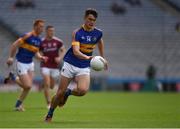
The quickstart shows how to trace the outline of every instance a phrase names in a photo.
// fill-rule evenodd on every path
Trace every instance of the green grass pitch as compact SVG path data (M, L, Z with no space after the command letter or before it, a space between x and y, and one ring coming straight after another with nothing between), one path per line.
M13 107L15 103L18 93L9 93L0 93L0 127L3 128L13 127L14 128L35 128L33 127L42 128L101 128L132 128L130 127L137 128L176 128L180 127L180 94L176 93L134 93L112 92L89 92L86 96L82 97L77 97L71 96L63 109L57 108L54 115L52 123L46 123L43 121L47 111L43 93L30 93L24 103L26 110L25 112L19 112L13 111Z

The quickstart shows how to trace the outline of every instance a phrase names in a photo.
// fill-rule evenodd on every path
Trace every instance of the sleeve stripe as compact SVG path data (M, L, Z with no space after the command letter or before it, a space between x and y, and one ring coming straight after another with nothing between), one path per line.
M20 46L20 47L35 53L39 51L39 48L35 46L25 43Z
M20 39L20 43L23 44L24 42L24 41L21 37Z
M80 46L80 42L75 42L77 41L71 43L73 44L71 45Z

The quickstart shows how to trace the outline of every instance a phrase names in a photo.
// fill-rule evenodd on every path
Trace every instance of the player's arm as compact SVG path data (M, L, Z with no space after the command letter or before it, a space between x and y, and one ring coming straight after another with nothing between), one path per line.
M43 44L42 42L44 41L42 41L39 47L39 49L35 54L35 58L40 61L47 62L48 58L49 57L44 56L43 49L42 43Z
M59 54L59 56L55 58L56 63L59 64L60 64L60 63L62 60L66 52L65 46L63 45L59 50L58 56Z
M43 50L42 45L40 45L38 53L39 51L40 55L44 55L43 52L42 48ZM35 55L35 57L36 57L36 56Z
M38 51L38 53L37 51L35 55L36 59L37 59L44 62L47 62L48 59L49 58L40 54L40 51Z
M11 45L10 50L9 56L6 63L7 63L8 67L9 66L13 64L13 59L15 56L16 52L19 47L23 42L23 38L20 38L18 39Z
M74 55L81 59L83 59L88 60L92 58L92 56L88 56L84 54L81 52L80 51L80 46L78 45L73 44L72 47L73 47L73 51Z
M9 66L13 64L13 59L15 56L17 49L24 43L26 39L30 37L32 34L32 32L29 32L29 33L18 39L11 45L10 49L10 53L6 63L7 63L8 67Z
M98 48L100 56L102 56L104 59L104 44L103 39L100 39L99 43L98 41Z
M80 51L80 42L75 38L76 34L77 33L73 33L72 38L72 46L74 55L81 59L83 59L88 60L92 58L92 56L88 56L84 54Z
M104 64L105 62L105 70L109 69L108 68L108 63L104 56L104 43L102 38L101 38L98 43L98 48L100 56L102 56L105 60Z
M42 45L40 45L39 50L40 51L36 52L35 57L36 59L41 61L42 59L43 54L44 56Z

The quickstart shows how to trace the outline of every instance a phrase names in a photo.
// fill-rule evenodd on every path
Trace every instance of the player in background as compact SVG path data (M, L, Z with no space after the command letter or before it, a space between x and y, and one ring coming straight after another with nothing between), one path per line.
M64 62L63 66L61 70L61 78L58 90L56 94L53 98L51 104L51 106L45 119L46 122L50 122L53 116L54 111L59 104L60 107L64 105L69 95L82 96L84 96L87 92L89 88L90 80L90 61L93 57L92 54L95 47L98 46L100 56L104 57L104 43L102 37L103 34L102 31L96 28L95 25L98 14L95 9L87 9L85 12L84 19L84 23L80 28L75 30L72 35L72 45L70 49L67 52L64 58ZM70 83L74 78L77 85L72 88L68 88ZM105 62L106 66L105 69L107 69L107 61Z
M47 107L49 110L50 106L51 99L50 94L50 89L53 89L56 81L56 79L58 79L60 74L59 69L61 63L65 54L66 50L63 44L63 41L60 39L54 36L55 28L52 26L50 25L46 27L46 35L42 42L40 46L40 51L44 56L48 57L48 61L46 62L41 62L41 72L43 79L43 81L44 93L47 104Z
M33 81L34 69L33 57L36 56L40 61L44 61L46 62L48 58L44 56L40 55L39 51L40 43L41 45L41 40L39 36L43 31L44 27L44 22L42 19L38 19L34 21L33 25L33 29L32 31L25 34L21 37L19 38L11 45L9 57L6 62L8 66L12 65L14 60L15 54L16 56L16 64L17 74L18 76L15 81L16 81L19 86L23 89L15 105L15 110L18 111L24 111L22 104L24 100L28 94L32 86ZM18 48L18 52L16 54L16 52Z

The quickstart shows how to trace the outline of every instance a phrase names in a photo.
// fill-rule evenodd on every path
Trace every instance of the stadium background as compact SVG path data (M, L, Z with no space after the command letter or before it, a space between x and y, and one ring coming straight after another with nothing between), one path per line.
M32 21L37 18L45 19L46 25L51 24L55 26L56 30L56 36L60 38L64 41L66 48L70 48L71 35L72 31L80 26L83 22L83 14L85 9L90 7L97 9L99 16L97 22L97 27L102 29L104 34L103 38L105 43L105 54L109 62L109 70L106 72L92 72L92 79L91 88L95 90L107 89L108 90L141 90L141 88L145 86L146 78L146 73L149 66L152 65L156 68L156 79L161 86L162 86L164 91L179 91L180 73L180 63L179 59L180 53L179 51L180 47L179 43L180 39L179 33L175 29L176 24L179 22L180 6L179 0L113 0L68 0L36 0L32 1L34 5L29 7L14 7L16 0L0 0L0 61L1 68L0 73L0 79L2 84L4 78L8 75L9 70L5 64L9 51L10 44L20 35L32 29ZM36 61L35 74L36 74L35 81L37 82L41 80L41 77L39 67L39 63ZM98 54L95 50L95 55Z
M0 116L0 128L180 128L180 101L178 101L180 97L179 90L180 92L180 75L179 48L180 34L175 28L180 21L179 16L180 0L19 0L31 3L24 5L14 5L18 0L0 0ZM105 53L109 63L109 70L106 72L96 72L92 71L91 90L97 90L105 92L89 92L86 96L78 97L71 96L68 100L64 108L57 108L54 115L52 123L48 124L44 122L44 117L47 112L46 103L42 92L30 92L27 98L24 102L26 112L16 112L13 110L16 99L21 89L13 83L4 85L3 81L13 69L8 69L5 63L9 52L9 48L12 42L20 35L32 29L32 21L37 18L42 18L46 20L46 25L51 24L55 26L56 30L56 36L62 38L65 43L66 48L70 47L71 35L72 31L80 26L83 22L83 18L84 10L89 7L96 8L99 13L99 17L97 21L97 26L103 30L104 34L103 38L105 43ZM32 90L38 90L41 84L41 77L39 67L39 62L35 60L36 65L35 72L35 78L34 85ZM156 85L165 92L136 92L139 91L150 91L155 90ZM149 68L149 78L147 80L147 72ZM112 90L118 92L106 92ZM136 91L134 92L123 92L125 91ZM155 75L156 70L156 75L153 79L152 75ZM98 54L97 51L93 54Z

